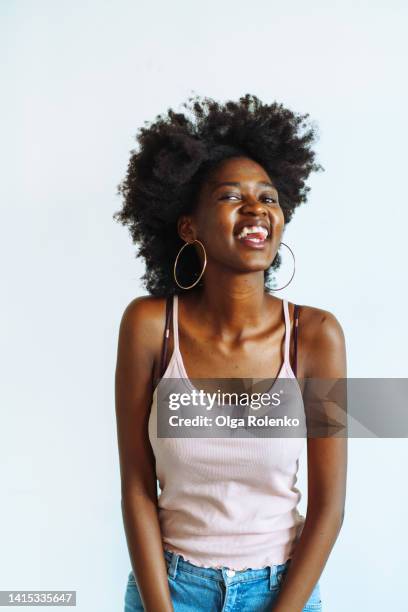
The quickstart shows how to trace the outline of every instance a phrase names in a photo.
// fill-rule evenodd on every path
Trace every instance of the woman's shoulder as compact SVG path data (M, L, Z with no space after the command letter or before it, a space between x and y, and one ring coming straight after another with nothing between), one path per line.
M298 304L299 330L301 326L305 334L308 334L314 337L317 334L337 334L343 332L342 327L336 315L330 310L314 306L302 304ZM290 303L291 310L294 311L294 303Z
M149 295L142 295L132 299L125 308L124 313L130 316L149 318L153 317L165 307L166 299L165 297L161 297Z
M124 310L121 318L120 327L123 332L134 337L137 340L152 345L159 344L162 336L165 317L166 302L166 298L148 295L143 295L134 298L128 303Z
M332 355L341 356L344 361L345 349L345 337L343 329L336 315L330 310L314 306L298 304L298 336L309 364L317 363L321 364L332 359ZM294 304L292 304L292 309L294 308Z

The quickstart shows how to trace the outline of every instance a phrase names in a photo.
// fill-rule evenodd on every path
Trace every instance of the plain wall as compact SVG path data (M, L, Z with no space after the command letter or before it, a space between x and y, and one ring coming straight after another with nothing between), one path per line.
M284 236L296 255L296 277L280 297L333 311L346 334L349 377L403 377L407 376L406 287L407 170L406 2L401 1L288 2L227 0L198 3L187 1L19 1L1 2L2 89L1 104L1 311L1 480L2 484L0 589L76 589L80 612L120 611L130 565L122 523L114 402L114 373L119 322L125 306L135 297L146 293L140 282L144 263L137 259L127 230L111 219L121 203L115 188L124 175L137 129L171 107L178 110L192 92L224 101L252 92L269 104L276 99L297 112L308 112L319 127L318 160L326 169L311 178L309 201L297 211ZM405 601L407 444L405 439L350 440L347 504L344 526L320 580L325 607L328 612L401 610ZM298 482L305 493L306 483L304 456Z

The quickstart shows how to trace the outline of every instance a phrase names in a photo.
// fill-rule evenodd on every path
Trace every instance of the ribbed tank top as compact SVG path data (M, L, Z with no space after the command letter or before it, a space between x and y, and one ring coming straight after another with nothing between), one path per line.
M299 457L307 438L282 437L232 438L157 438L157 386L153 395L148 427L149 436L156 462L156 473L159 483L158 511L164 550L179 553L185 560L202 567L225 567L235 570L256 569L283 563L291 557L305 520L297 508L302 495L296 487ZM184 379L187 389L194 388L186 372L179 346L178 323L178 295L173 295L173 339L174 349L163 377ZM274 384L281 378L296 378L290 363L290 320L287 300L283 300L285 328L284 360ZM304 410L302 392L296 380L294 398L299 404L296 409Z

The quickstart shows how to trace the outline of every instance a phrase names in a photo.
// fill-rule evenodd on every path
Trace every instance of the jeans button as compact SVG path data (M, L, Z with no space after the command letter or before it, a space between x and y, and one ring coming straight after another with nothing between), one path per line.
M230 578L234 576L235 576L235 571L230 569L227 569L226 571L226 575Z

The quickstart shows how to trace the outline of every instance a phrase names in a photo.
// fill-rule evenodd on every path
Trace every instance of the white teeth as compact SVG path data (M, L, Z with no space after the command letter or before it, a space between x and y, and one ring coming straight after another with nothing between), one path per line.
M249 234L255 233L259 233L261 232L264 236L264 240L268 236L268 232L267 229L261 226L245 226L237 237L239 239L246 237ZM250 239L256 242L260 242L262 240L257 238L256 238L252 238Z

